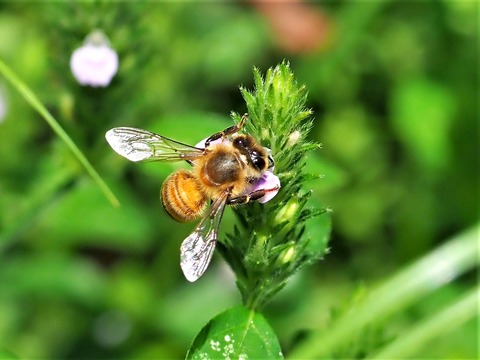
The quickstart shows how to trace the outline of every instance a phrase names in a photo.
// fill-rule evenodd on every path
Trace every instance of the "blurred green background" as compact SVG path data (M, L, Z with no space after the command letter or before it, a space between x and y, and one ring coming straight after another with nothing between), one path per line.
M253 87L252 66L265 70L287 58L299 82L306 85L316 122L310 138L323 143L323 149L309 156L308 171L325 175L321 180L309 182L314 201L333 209L333 231L330 254L321 262L299 273L264 312L287 352L306 329L327 327L333 313L347 306L357 292L387 278L399 268L434 249L445 239L478 222L478 95L478 2L445 0L414 2L397 1L297 3L282 9L280 5L255 3L108 3L104 2L52 3L0 2L0 56L30 87L72 137L119 198L122 207L113 208L66 147L9 83L0 76L0 101L6 111L0 121L0 347L21 358L182 358L199 329L215 314L240 301L232 275L217 254L205 276L194 285L185 281L179 268L179 245L194 226L175 223L162 212L158 193L164 177L183 164L132 164L115 154L104 140L105 130L119 125L141 127L190 144L232 124L228 113L246 111L238 86ZM74 80L69 67L70 56L91 30L103 29L120 59L119 71L107 88L82 87ZM437 291L390 322L386 330L396 332L453 299L476 281L475 274L469 274ZM472 358L476 355L477 323L473 320L440 342L428 347L422 357ZM222 224L222 234L232 228L234 219L229 209Z

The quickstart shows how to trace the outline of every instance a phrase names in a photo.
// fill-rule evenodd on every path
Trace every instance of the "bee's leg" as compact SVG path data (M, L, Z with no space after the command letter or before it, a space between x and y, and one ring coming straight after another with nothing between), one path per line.
M233 126L229 127L222 131L216 133L210 136L205 142L205 148L209 146L211 142L212 142L225 136L233 134L241 130L248 116L246 112L242 117L240 122L237 124Z
M263 189L254 191L248 194L243 195L227 199L227 204L230 205L235 205L246 204L252 201L253 201L257 200L261 198L267 193L272 191L276 191L280 188L278 187L274 187L276 188L267 189Z

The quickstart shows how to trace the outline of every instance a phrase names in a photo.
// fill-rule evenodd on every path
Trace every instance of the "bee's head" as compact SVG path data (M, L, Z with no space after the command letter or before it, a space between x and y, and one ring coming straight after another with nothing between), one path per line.
M250 165L254 167L257 171L263 171L270 167L273 163L273 159L268 155L266 150L257 143L255 139L251 135L242 135L237 136L232 139L232 143L235 148L246 158Z

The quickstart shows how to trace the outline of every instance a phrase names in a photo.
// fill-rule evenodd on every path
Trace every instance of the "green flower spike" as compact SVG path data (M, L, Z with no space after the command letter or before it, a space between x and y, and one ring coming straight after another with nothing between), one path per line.
M287 63L283 63L268 71L264 79L255 68L255 89L252 93L242 87L241 91L247 103L249 118L245 125L245 131L255 137L262 145L271 149L275 164L274 172L281 180L281 189L273 199L261 205L257 202L233 208L240 222L218 247L236 275L237 283L243 298L243 305L228 309L211 319L198 334L187 354L187 359L229 358L234 359L283 359L283 353L274 331L260 312L262 307L280 290L284 287L289 277L302 267L318 260L326 253L331 224L329 215L326 209L314 208L309 202L311 192L305 189L307 181L320 176L304 173L307 152L320 148L318 144L307 141L307 135L312 126L311 111L305 108L306 92L304 86L298 86ZM232 114L235 120L240 121L239 114Z
M277 292L285 286L287 279L299 269L321 258L326 253L331 224L329 215L326 210L312 207L308 203L311 192L305 189L306 182L320 176L316 174L305 174L304 169L307 153L320 148L320 144L308 141L307 136L312 126L311 111L305 107L307 95L305 87L297 84L288 63L283 63L269 70L263 79L258 69L254 69L255 87L253 93L241 87L242 95L246 101L249 117L245 125L246 132L257 138L262 145L271 149L275 162L275 174L280 178L282 188L274 199L264 204L251 203L247 206L238 207L234 210L240 223L219 247L224 257L236 274L238 287L242 295L244 305L255 310L261 309ZM309 233L308 226L313 220L321 225L315 227L317 233ZM241 116L233 114L233 118L239 121Z

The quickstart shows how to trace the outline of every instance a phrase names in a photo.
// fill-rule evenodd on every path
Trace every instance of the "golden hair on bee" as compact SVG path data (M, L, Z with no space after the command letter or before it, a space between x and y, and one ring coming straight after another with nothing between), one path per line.
M201 217L200 222L189 236L181 243L181 266L185 276L190 281L195 281L203 274L211 259L216 242L223 211L226 205L238 205L261 199L269 193L276 194L281 186L277 177L271 174L276 180L274 187L251 190L268 170L273 169L273 160L266 148L262 147L252 136L245 134L238 134L248 116L244 115L239 123L215 134L206 139L203 147L191 146L145 130L126 127L113 128L106 133L106 140L116 152L134 162L147 160L168 161L186 161L192 166L192 170L177 170L166 179L161 189L161 200L166 213L179 222L191 221ZM206 212L208 202L212 203Z

